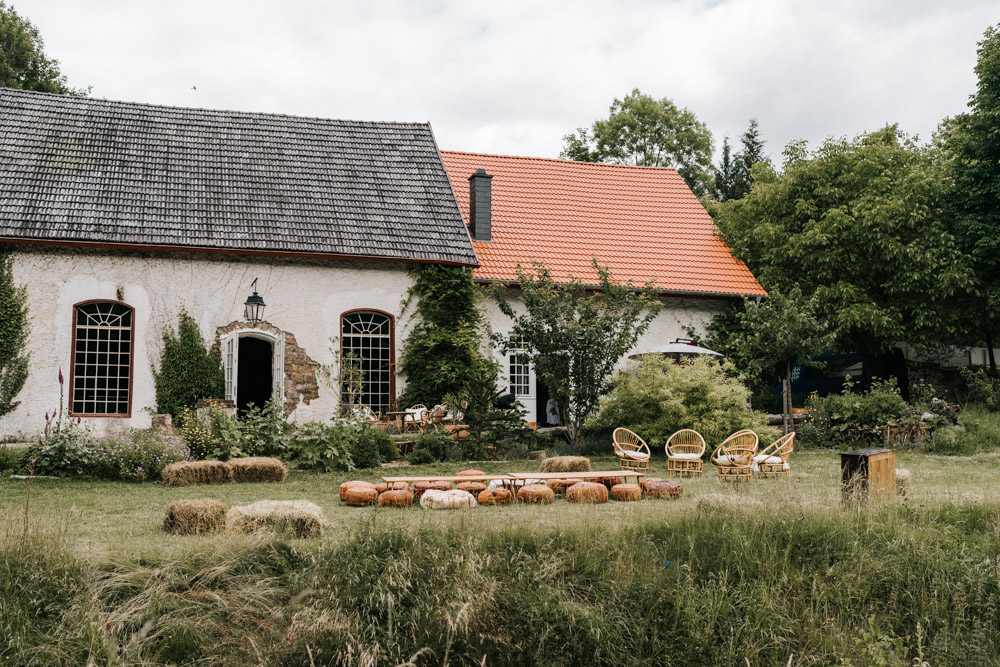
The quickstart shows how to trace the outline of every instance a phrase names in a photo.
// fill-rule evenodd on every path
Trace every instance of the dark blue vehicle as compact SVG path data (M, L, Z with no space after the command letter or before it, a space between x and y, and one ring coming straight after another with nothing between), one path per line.
M860 356L855 352L829 352L814 357L814 361L823 364L819 367L809 366L799 362L792 366L792 375L791 390L794 395L806 395L816 392L820 397L841 392L845 381L848 376L860 380L862 375L862 362ZM773 394L781 394L780 384L774 388Z

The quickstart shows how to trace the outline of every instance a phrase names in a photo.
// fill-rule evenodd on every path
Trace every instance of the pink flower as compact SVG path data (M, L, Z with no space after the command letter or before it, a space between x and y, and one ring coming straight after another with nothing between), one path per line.
M60 385L64 385L64 377L60 366L59 371L58 378Z
M46 422L50 421L49 413L47 411L45 414L45 418Z

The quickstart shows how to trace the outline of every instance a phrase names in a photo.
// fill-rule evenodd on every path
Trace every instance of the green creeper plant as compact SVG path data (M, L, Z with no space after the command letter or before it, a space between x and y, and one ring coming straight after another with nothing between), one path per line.
M25 287L16 285L13 276L13 257L8 253L1 253L0 258L0 417L14 410L20 403L14 400L25 384L28 374L30 355L26 349L29 330L27 295Z
M163 346L159 370L153 368L157 413L179 416L182 408L194 406L198 400L208 398L224 398L225 382L220 350L217 345L209 349L205 346L198 325L190 315L182 310L176 331L167 327L163 333Z

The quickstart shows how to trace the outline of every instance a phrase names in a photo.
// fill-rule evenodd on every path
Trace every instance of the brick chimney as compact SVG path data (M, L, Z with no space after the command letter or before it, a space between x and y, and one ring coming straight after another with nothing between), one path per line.
M487 174L484 168L479 168L469 177L470 187L470 230L473 240L491 242L491 180L494 176Z

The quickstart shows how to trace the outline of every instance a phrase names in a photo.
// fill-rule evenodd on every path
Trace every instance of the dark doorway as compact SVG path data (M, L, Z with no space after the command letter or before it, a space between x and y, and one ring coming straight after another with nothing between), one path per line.
M556 425L551 422L548 412L547 407L550 396L547 387L544 382L536 378L536 393L537 399L536 403L537 423L539 427L548 427ZM527 419L531 420L532 415L529 415Z
M239 339L239 347L237 383L237 407L240 413L244 413L250 404L262 407L272 397L273 385L272 377L273 361L273 351L271 342L257 338L247 336Z

